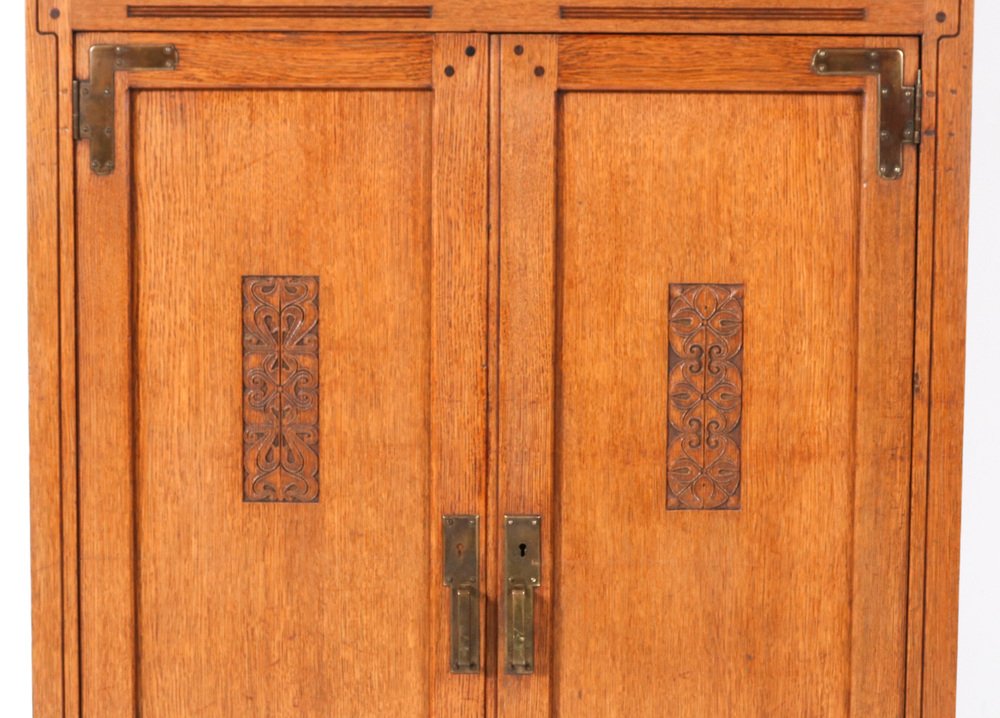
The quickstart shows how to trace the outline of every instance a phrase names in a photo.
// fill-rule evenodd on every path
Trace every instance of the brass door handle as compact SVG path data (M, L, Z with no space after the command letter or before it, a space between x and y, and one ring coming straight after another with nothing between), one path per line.
M508 673L521 674L533 672L533 590L523 586L510 587L507 596L508 600L507 649L507 667Z
M468 515L443 516L444 558L444 585L451 589L450 612L450 670L454 673L478 673L480 669L480 649L478 516Z
M541 517L537 515L514 516L509 515L504 518L505 536L505 599L506 673L517 675L534 673L534 606L535 590L541 583L540 543L541 539Z

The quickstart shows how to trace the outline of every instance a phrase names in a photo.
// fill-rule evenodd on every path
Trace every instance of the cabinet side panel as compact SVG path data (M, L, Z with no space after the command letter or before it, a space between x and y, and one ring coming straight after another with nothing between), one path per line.
M36 4L31 0L26 3L27 100L28 122L28 207L30 435L33 669L34 715L38 718L63 715L62 670L62 609L59 408L58 219L57 102L57 49L55 36L38 33L35 20Z
M927 520L923 715L932 718L947 718L955 715L962 442L963 430L967 256L971 120L972 4L970 0L962 6L961 31L957 36L941 38L938 47L938 110L933 291Z

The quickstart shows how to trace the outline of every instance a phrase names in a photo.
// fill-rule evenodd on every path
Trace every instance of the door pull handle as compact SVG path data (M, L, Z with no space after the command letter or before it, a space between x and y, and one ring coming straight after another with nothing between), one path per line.
M478 515L447 515L442 518L444 553L444 585L450 588L450 669L452 673L471 674L480 673L480 651Z
M505 537L505 617L506 654L505 667L506 673L514 675L532 674L534 670L534 606L535 590L541 583L541 517L537 515L508 516L504 517Z

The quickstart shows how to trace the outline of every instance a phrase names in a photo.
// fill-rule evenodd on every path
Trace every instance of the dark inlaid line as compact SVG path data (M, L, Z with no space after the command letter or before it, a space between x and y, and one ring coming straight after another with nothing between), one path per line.
M433 6L426 5L370 6L329 5L325 6L291 6L177 5L127 5L127 17L142 18L356 18L395 18L428 19L432 17Z
M862 21L868 18L866 7L846 8L812 8L796 7L786 8L774 7L770 8L732 7L728 8L708 7L639 7L617 6L560 6L560 18L589 20L608 19L656 20L745 20L774 21L779 20L796 21Z

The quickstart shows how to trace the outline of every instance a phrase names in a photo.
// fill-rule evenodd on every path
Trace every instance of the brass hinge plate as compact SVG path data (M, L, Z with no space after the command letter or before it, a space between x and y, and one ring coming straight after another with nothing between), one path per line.
M115 166L115 73L122 71L157 70L174 70L179 60L178 51L174 45L95 45L90 48L90 80L74 81L74 106L73 123L74 137L78 140L88 140L90 144L90 167L97 175L111 174Z
M920 144L921 133L922 85L919 72L916 86L904 86L904 52L900 49L833 48L816 50L811 66L815 73L822 75L875 75L878 79L879 109L879 175L892 180L901 178L903 171L903 144Z

